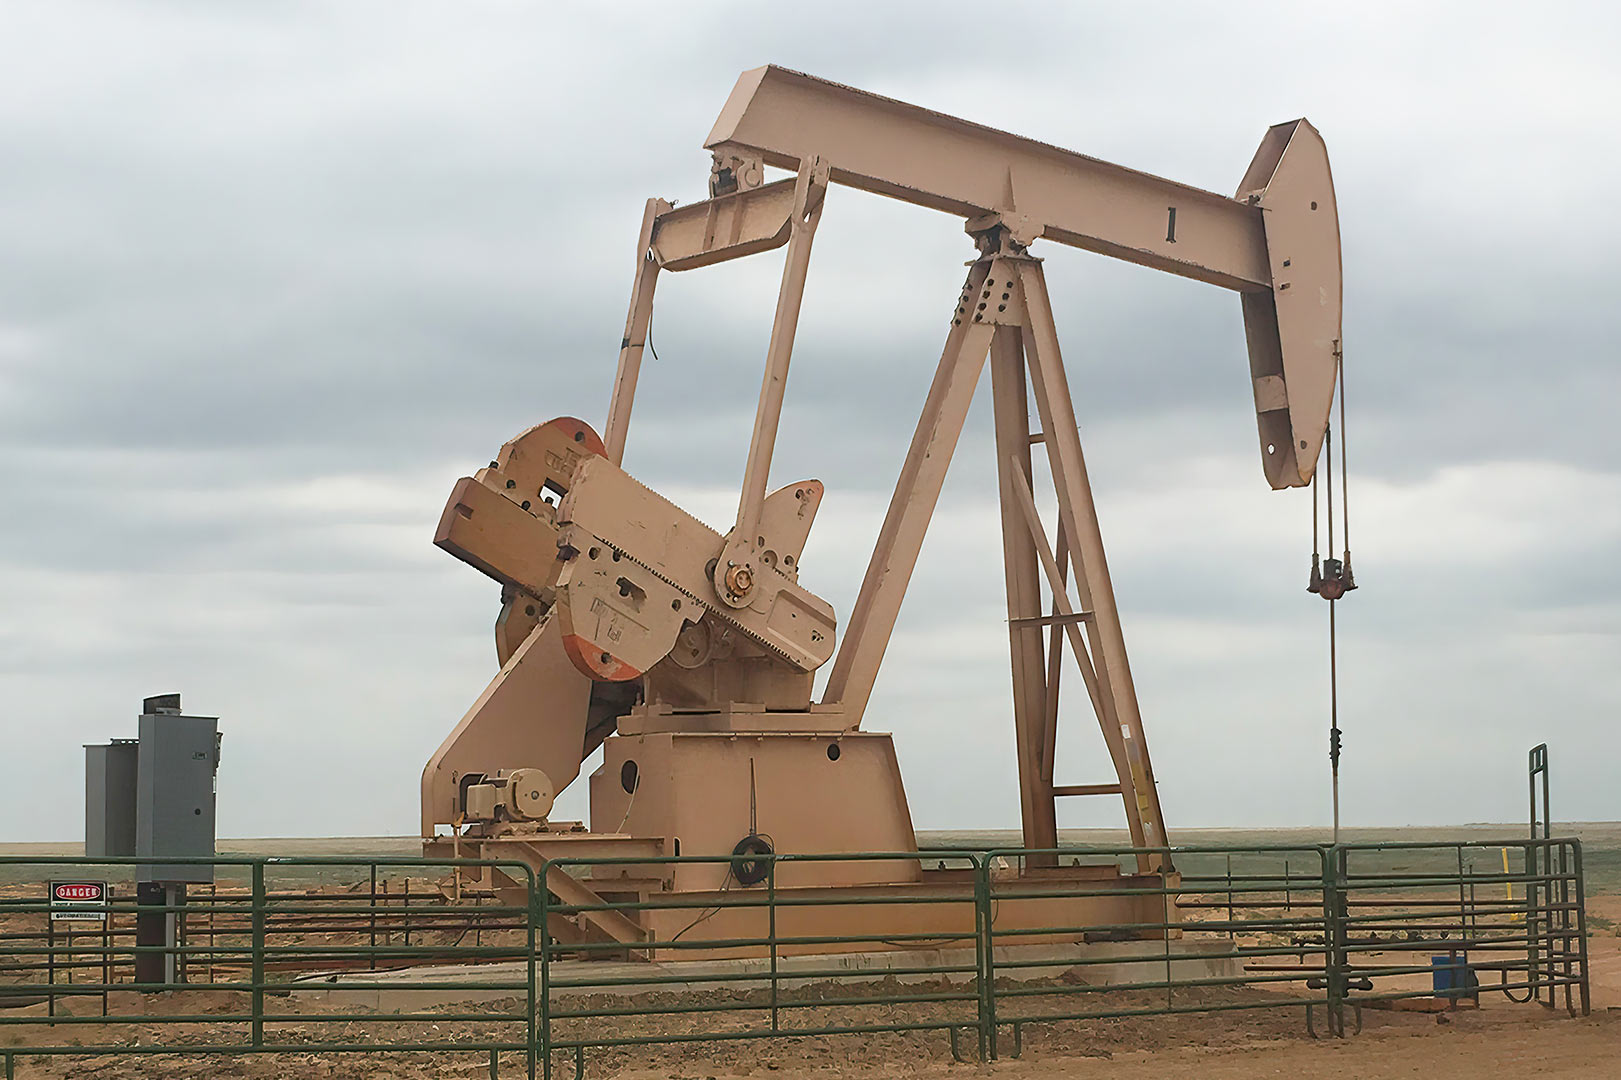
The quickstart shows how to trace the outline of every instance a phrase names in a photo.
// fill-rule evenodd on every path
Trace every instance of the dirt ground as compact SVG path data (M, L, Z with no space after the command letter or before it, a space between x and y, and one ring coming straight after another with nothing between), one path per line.
M593 1049L586 1052L586 1076L622 1080L866 1080L892 1076L938 1078L970 1076L1192 1080L1304 1076L1366 1080L1487 1075L1506 1069L1513 1074L1569 1080L1621 1077L1621 1011L1596 1000L1593 1016L1583 1019L1486 994L1479 1009L1436 1015L1364 1010L1365 1029L1342 1040L1310 1038L1298 1007L1027 1025L1020 1057L1014 1058L1011 1032L1002 1032L1002 1059L985 1065L973 1060L973 1043L964 1037L965 1064L952 1062L946 1033L935 1031ZM18 1080L59 1080L89 1076L105 1080L318 1077L400 1080L487 1076L488 1060L481 1052L341 1054L296 1053L236 1058L195 1056L43 1058L21 1052L15 1062ZM872 1005L838 1016L843 1022L881 1024L950 1017L953 1004ZM368 1038L352 1029L374 1025L288 1025L280 1026L275 1037L285 1040ZM202 1024L179 1029L127 1028L129 1042L152 1046L157 1038L201 1043L210 1034ZM438 1028L425 1024L401 1024L377 1038L424 1039L471 1032L461 1023ZM648 1031L641 1017L633 1021L594 1021L593 1037ZM795 1022L809 1027L836 1019L814 1006L794 1012ZM218 1001L192 1000L205 1011L236 1012L240 1004L217 992ZM682 1031L695 1022L712 1031L716 1019L660 1019L664 1030ZM500 1076L523 1076L523 1056L502 1055ZM1244 991L1219 991L1200 999L1207 1004L1233 1004ZM29 1043L45 1034L41 1029L13 1028L4 1034ZM574 1076L572 1055L558 1054L556 1077ZM491 1002L488 1011L506 1011L514 1002ZM1608 992L1609 1004L1621 1004L1613 984ZM284 999L276 1009L297 1008Z
M1235 1080L1268 1077L1311 1077L1315 1080L1401 1080L1506 1074L1560 1080L1612 1080L1621 1075L1621 1023L1609 1015L1585 1020L1552 1019L1512 1020L1483 1014L1464 1016L1444 1026L1433 1023L1370 1030L1343 1041L1314 1042L1290 1039L1217 1046L1185 1045L1165 1049L1110 1051L1106 1046L1087 1056L1030 1052L1018 1060L1002 1060L986 1066L933 1063L914 1069L857 1066L785 1067L769 1074L787 1080L863 1080L902 1073L918 1079L983 1075L1015 1080ZM685 1071L649 1069L615 1072L616 1080L649 1080L698 1075ZM700 1075L720 1080L760 1073L713 1072Z

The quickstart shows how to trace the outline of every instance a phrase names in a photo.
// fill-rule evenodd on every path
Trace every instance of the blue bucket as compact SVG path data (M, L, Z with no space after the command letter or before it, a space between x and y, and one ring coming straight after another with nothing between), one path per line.
M1432 975L1432 990L1435 995L1453 998L1477 998L1478 979L1468 964L1466 954L1435 955L1431 957Z

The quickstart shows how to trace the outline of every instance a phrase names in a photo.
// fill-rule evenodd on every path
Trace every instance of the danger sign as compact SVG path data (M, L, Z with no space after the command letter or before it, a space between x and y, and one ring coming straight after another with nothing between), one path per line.
M54 921L63 920L104 921L107 917L108 885L104 882L65 881L50 883L50 918Z

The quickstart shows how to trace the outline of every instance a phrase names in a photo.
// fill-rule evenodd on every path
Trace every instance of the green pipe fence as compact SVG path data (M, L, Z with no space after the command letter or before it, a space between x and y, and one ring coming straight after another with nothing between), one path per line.
M240 893L189 885L186 903L149 905L134 902L138 858L0 857L0 1054L8 1079L28 1057L178 1054L355 1053L456 1053L487 1061L494 1077L504 1054L532 1077L537 1068L536 1004L533 870L522 862L466 859L362 858L340 856L165 858L165 865L210 865L216 877L246 883ZM522 965L517 977L475 977L459 982L456 990L500 997L482 1010L412 1006L412 999L444 995L443 982L400 979L311 983L295 978L301 971L342 969L356 960L379 972L427 960L460 965L500 962ZM481 894L419 906L402 918L402 896L352 895L342 885L380 873L432 879L450 876L457 868L477 868L488 877L498 871L516 883L523 902L503 908ZM63 879L107 882L112 893L92 931L57 928L45 882ZM174 946L136 944L133 921L144 914L181 920ZM155 954L167 960L164 982L136 984L134 958ZM319 890L270 888L272 876L327 881ZM390 936L416 933L417 945L394 944ZM479 927L479 945L466 944L472 926ZM27 1033L20 1046L7 1033ZM288 1009L296 990L300 1007Z
M136 859L0 857L0 1054L8 1079L30 1057L166 1054L455 1054L549 1079L560 1062L626 1058L649 1048L843 1034L914 1040L937 1035L955 1057L1019 1054L1030 1029L1183 1014L1289 1009L1325 1016L1329 1034L1345 1035L1345 1012L1421 996L1461 1007L1485 992L1585 1013L1590 1009L1582 847L1576 839L1521 839L1449 843L1016 849L762 856L764 879L741 885L732 856L553 860L538 868L505 860L233 856L168 862L212 865L219 886L191 887L184 904L135 904ZM114 887L101 922L53 920L45 881L107 881ZM659 876L701 873L720 885L706 895L614 884L615 875ZM173 946L135 944L134 919L141 914L174 916L184 928ZM600 901L570 905L541 885L564 873L595 889ZM804 884L829 864L875 883L829 891ZM134 959L158 953L171 962L163 983L135 984ZM590 928L621 920L641 928L641 936L619 941ZM487 889L452 884L457 869L476 870ZM1139 874L1139 854L1162 868Z
M551 860L541 869L541 881L555 871L585 873L617 867L722 869L726 888L696 900L680 893L635 900L567 905L542 897L542 1037L546 1076L552 1076L553 1052L572 1053L577 1076L584 1069L585 1051L687 1042L934 1031L946 1034L954 1056L960 1056L959 1034L972 1031L981 1057L987 1056L981 959L983 862L971 851L897 852L767 856L764 881L747 888L723 872L736 864L731 856ZM553 972L555 954L581 958L626 951L618 941L552 945L552 920L568 920L601 911L638 916L643 926L680 925L672 931L651 933L634 951L663 960L636 974L575 961L561 978ZM970 887L947 893L912 881L845 890L805 889L792 884L798 867L843 864L852 873L865 863L896 863L913 868L944 863ZM868 933L814 932L820 914L836 918L854 908L868 909L862 918L891 925ZM952 955L917 958L864 972L854 970L837 953L888 953L903 957L943 950ZM921 909L943 910L961 925L957 930L903 930ZM554 1004L554 990L582 996L612 990L624 1000L578 1008ZM725 915L759 929L687 938L689 932ZM700 1004L666 1000L669 990L696 985L725 990ZM874 1023L861 1010L908 1005L915 1018ZM684 1029L679 1021L696 1012L716 1019L700 1033ZM874 977L885 979L877 993L863 991ZM666 958L694 957L672 971Z

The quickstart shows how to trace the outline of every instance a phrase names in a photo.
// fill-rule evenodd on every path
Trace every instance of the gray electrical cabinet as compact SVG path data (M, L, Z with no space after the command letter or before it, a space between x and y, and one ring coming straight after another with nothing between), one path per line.
M124 739L101 745L86 745L86 810L85 853L87 857L129 857L136 855L136 816L138 761L138 740Z
M217 718L187 716L160 712L143 714L139 719L139 749L136 815L136 854L142 858L163 856L212 857L215 853L215 782L218 758ZM212 865L141 863L137 880L172 882L213 882Z
M220 743L217 718L183 715L178 693L146 698L138 721L138 739L86 746L86 806L85 849L87 857L135 857L136 898L135 945L146 948L134 957L136 983L167 986L187 981L183 954L176 946L185 940L186 885L214 881L213 864L165 861L215 856L216 782Z
M164 863L162 858L212 857L215 853L216 782L220 741L217 718L181 715L179 694L146 698L138 722L138 739L86 746L86 856L135 856L145 860L137 868L137 881L175 884L212 882L213 866L204 864Z

